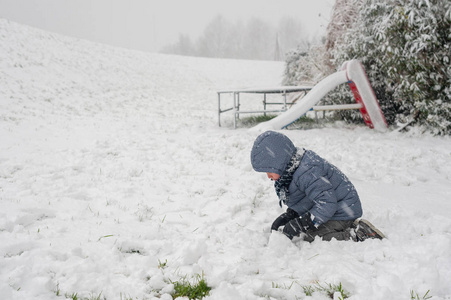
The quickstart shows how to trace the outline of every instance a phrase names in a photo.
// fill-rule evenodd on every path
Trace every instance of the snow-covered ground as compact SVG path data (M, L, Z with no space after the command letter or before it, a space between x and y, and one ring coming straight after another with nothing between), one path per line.
M0 20L0 299L60 299L70 295L91 299L171 299L172 281L191 280L201 273L212 288L209 299L330 299L323 293L317 292L307 298L304 287L340 283L353 299L410 299L412 293L421 299L426 293L434 299L451 299L451 141L449 137L434 137L414 132L403 134L392 131L382 134L362 126L336 125L317 129L283 131L298 145L315 151L342 169L356 185L363 202L364 216L383 231L388 239L362 242L292 242L279 233L270 233L269 226L281 212L272 184L265 176L252 170L249 155L256 133L243 128L232 130L231 115L223 114L225 126L217 127L217 90L234 87L279 85L284 67L283 63L192 58L135 52L64 37Z

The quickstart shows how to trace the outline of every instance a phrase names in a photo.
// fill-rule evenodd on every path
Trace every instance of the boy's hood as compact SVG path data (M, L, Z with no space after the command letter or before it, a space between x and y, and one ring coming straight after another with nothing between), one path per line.
M258 136L254 143L251 153L251 162L254 170L258 172L268 172L282 175L286 168L291 158L296 152L296 148L290 139L286 136L280 133L272 131L266 131Z

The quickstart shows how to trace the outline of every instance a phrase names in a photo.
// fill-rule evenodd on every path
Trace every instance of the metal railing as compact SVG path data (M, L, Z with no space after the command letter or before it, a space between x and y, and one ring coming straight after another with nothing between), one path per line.
M283 87L267 88L254 88L231 90L226 90L218 91L218 125L221 126L221 114L232 110L234 114L234 128L237 128L237 122L240 114L262 113L266 116L266 113L278 113L286 111L288 109L288 105L292 105L298 99L304 96L314 87L312 86L281 86ZM240 110L241 103L240 94L263 94L263 110ZM232 107L221 109L221 94L232 94L233 96ZM283 97L281 102L267 102L267 94L281 94ZM296 99L291 102L287 102L287 95L291 94L297 92ZM267 110L267 105L281 105L282 109Z

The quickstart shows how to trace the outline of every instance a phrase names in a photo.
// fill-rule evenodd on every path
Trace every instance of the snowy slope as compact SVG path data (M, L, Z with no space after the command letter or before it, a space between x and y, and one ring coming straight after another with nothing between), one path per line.
M234 87L279 85L284 66L280 63L192 58L135 52L55 35L6 21L0 20L0 299L59 299L77 293L78 298L133 299L170 299L174 281L202 274L212 289L208 299L329 299L324 293L316 292L308 298L303 287L341 283L353 299L409 299L412 292L421 298L428 290L433 299L451 299L451 163L451 142L449 138L390 132L382 135L363 126L339 125L329 128L284 132L298 145L314 150L342 169L355 184L363 200L364 216L380 228L389 238L382 241L293 243L280 234L269 232L270 223L281 213L271 182L250 168L249 153L256 134L245 129L217 128L217 90Z

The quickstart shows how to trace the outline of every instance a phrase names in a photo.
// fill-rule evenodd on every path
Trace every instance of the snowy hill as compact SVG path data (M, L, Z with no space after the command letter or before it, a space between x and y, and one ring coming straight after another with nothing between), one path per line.
M165 299L172 299L173 283L202 274L212 289L207 299L330 299L320 290L307 297L305 288L341 284L353 299L408 299L412 294L421 298L427 293L434 299L451 299L451 189L451 140L446 137L432 137L419 134L379 133L360 125L284 132L298 145L315 151L342 169L356 186L363 202L364 216L386 233L387 239L366 241L362 243L338 242L293 243L280 234L269 232L270 224L281 212L272 184L264 175L253 172L248 157L256 134L246 130L217 127L217 90L229 87L279 85L284 67L283 63L193 58L135 52L60 36L0 19L0 299L59 299L77 294L78 299Z

